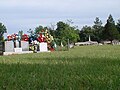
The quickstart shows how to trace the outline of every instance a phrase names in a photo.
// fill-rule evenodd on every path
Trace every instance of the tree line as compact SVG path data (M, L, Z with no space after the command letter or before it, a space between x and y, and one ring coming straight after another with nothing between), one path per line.
M41 25L35 28L35 30L33 30L29 29L28 32L29 32L31 36L37 37L37 34L41 32L44 28L44 30L47 29L49 30L49 32L54 38L64 40L69 39L70 41L70 43L81 42L88 41L88 37L91 36L91 40L94 41L100 42L103 41L107 41L120 40L120 18L115 24L115 22L111 14L110 14L104 26L102 22L97 16L95 19L94 24L95 25L91 26L86 25L81 28L83 29L79 29L75 26L71 25L72 23L72 21L70 20L67 22L60 21L58 22L57 23L55 28L55 25L51 25L50 27L45 27ZM3 38L3 35L7 30L5 26L1 23L0 24L0 40L4 39ZM18 32L21 34L24 32L22 30Z
M90 34L91 38L91 40L99 42L103 41L107 41L120 40L120 18L117 23L116 25L115 22L111 14L110 14L107 20L105 25L103 27L103 24L101 20L100 21L99 17L96 17L95 22L94 20L94 25L92 26L86 26L88 25L84 26L83 27L80 31L79 35L80 37L80 41L87 41Z

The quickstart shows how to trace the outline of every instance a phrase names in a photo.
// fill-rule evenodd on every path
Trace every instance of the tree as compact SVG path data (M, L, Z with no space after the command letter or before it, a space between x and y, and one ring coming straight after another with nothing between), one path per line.
M97 16L96 19L95 19L93 27L95 39L96 41L100 42L102 38L102 33L103 29L102 22Z
M56 37L56 31L50 27L48 29L50 33L53 37Z
M120 33L120 19L119 19L116 26L118 31L119 31L119 35Z
M1 23L0 24L0 42L1 40L2 42L4 33L8 32L7 31L6 27Z
M110 14L107 20L108 20L109 23L115 24L115 22L111 14Z
M57 25L56 34L57 38L64 40L65 40L69 39L71 43L77 42L78 39L79 41L79 37L78 30L68 24L61 21L57 23Z
M35 32L33 33L38 34L44 29L44 27L40 25L41 26L39 26L35 28Z
M51 23L49 28L52 30L55 30L56 25Z
M66 28L67 27L68 27L66 23L65 25L65 23L61 21L57 23L57 25L56 34L57 38L62 39L63 35L64 37L63 32Z
M55 29L56 25L51 23L49 27L48 28L48 29L50 33L53 37L56 37L56 30Z
M94 36L92 28L89 26L86 25L82 27L84 28L81 29L79 36L80 34L80 41L84 41L82 42L87 41L88 41L89 35L91 36L91 39L94 40L93 37L94 39Z
M112 40L117 39L119 39L119 33L115 25L114 19L113 19L112 15L109 15L108 20L107 18L107 23L105 25L103 33L104 39L105 40L110 40L112 43Z

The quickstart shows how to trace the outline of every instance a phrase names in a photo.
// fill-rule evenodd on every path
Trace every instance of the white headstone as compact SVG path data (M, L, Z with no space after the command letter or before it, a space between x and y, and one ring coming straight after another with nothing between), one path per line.
M5 41L5 52L13 52L14 50L14 45L13 41Z
M39 49L40 47L40 52L47 52L48 51L47 44L48 43L43 43L45 42L41 43L40 42Z
M25 41L21 41L21 45L22 51L29 51L29 42Z
M22 52L22 48L14 48L14 52Z

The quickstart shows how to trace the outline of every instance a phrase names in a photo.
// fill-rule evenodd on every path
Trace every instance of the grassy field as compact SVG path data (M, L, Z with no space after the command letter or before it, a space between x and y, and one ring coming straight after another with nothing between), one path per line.
M0 57L0 90L119 90L120 88L120 46L114 46L110 45L108 46L84 46L76 47L67 51L62 51L47 53L38 53L21 55L1 56Z

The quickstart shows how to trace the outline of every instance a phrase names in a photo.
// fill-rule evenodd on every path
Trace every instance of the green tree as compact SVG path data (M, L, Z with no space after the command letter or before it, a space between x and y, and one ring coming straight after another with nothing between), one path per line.
M79 41L79 36L78 29L77 29L73 27L68 24L61 21L57 23L57 25L56 34L57 38L64 40L65 40L69 39L71 43L77 42L78 39Z
M86 25L82 27L84 28L81 29L79 36L80 34L80 41L84 41L82 42L88 41L89 36L90 34L92 41L94 37L94 36L92 28L89 26Z
M102 38L102 33L103 29L102 22L97 16L96 19L95 19L93 27L95 39L96 41L100 42Z
M53 28L48 28L48 29L50 33L53 37L56 37L56 30L51 29Z
M107 18L107 23L105 25L103 33L104 39L105 40L110 40L112 43L112 40L117 39L119 39L119 33L115 25L114 19L113 19L112 15L109 15L108 20Z
M57 38L61 39L63 35L62 34L64 33L62 33L66 28L67 26L68 25L61 21L57 23L57 25L56 34Z
M119 19L116 26L118 31L119 31L119 35L120 33L120 19Z
M35 32L33 33L38 34L44 29L44 27L40 25L41 26L39 26L35 28Z
M1 22L0 25L0 41L4 40L3 39L4 32L5 34L7 31L6 26L4 26Z
M40 25L41 26L36 27L34 33L34 34L37 38L38 34L40 34L42 31L44 34L45 30L49 30L49 28L48 27L44 27Z
M47 29L51 32L49 33L54 37L56 37L56 30L55 29L56 25L51 23L50 27Z

